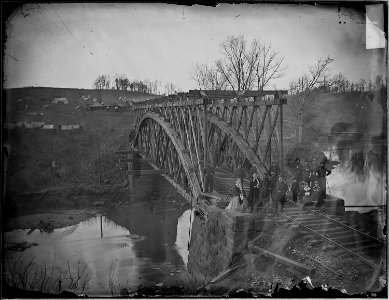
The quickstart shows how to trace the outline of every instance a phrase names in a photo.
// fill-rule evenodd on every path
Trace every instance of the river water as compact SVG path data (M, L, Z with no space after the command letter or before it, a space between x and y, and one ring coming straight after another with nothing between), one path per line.
M32 246L22 251L6 250L6 260L8 268L8 277L16 276L15 269L24 270L32 259L33 263L28 270L29 276L27 281L32 285L35 281L41 284L45 265L53 280L45 286L52 286L52 292L58 292L58 279L61 279L61 289L69 288L77 293L83 293L93 296L110 296L119 293L124 287L130 292L136 290L139 285L148 286L161 286L174 279L177 284L185 284L186 265L188 260L188 245L191 216L190 206L182 198L174 200L160 199L152 201L140 201L125 205L110 211L106 214L97 216L73 226L57 229L50 233L45 232L24 230L15 230L4 234L6 245L12 245L16 243L23 243Z
M337 154L336 151L323 151L329 160L342 162L335 167L327 178L327 193L345 200L346 210L351 210L363 213L385 206L387 201L386 196L386 173L382 174L370 167L365 177L358 176L347 167L346 167Z

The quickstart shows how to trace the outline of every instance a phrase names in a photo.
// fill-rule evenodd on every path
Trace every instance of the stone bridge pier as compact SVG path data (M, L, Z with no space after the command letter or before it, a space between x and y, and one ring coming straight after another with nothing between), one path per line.
M208 284L211 280L230 266L233 261L235 256L242 254L247 248L248 242L255 237L262 236L266 238L272 234L275 225L274 220L265 218L261 215L256 215L245 213L241 213L221 208L213 205L208 205L207 218L202 217L199 213L195 215L192 225L192 231L188 263L188 270L196 287L200 287Z

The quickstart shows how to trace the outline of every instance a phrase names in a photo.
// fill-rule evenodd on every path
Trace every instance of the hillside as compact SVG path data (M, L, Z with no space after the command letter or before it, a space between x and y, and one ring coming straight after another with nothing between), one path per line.
M135 120L133 112L129 111L97 111L79 110L75 108L83 103L82 96L87 95L96 96L97 91L92 90L59 89L49 88L25 88L19 89L6 90L7 95L6 104L6 117L5 122L23 122L40 121L53 125L69 124L82 125L82 132L75 134L64 132L50 133L43 130L21 129L3 131L3 139L7 152L5 156L5 166L6 176L5 181L6 195L8 206L12 200L18 209L26 208L30 202L33 209L45 204L44 200L36 204L28 194L49 190L53 192L66 187L71 192L76 186L80 191L91 186L101 187L99 183L108 180L114 184L123 184L124 178L124 164L118 164L118 158L114 151L128 148L129 134ZM102 91L102 95L113 98L126 96L136 100L155 96L151 95L121 91ZM68 98L69 104L51 104L53 96ZM69 198L63 190L56 199L69 207ZM58 168L54 170L51 165L54 160ZM26 198L20 197L27 194Z
M5 122L18 122L45 121L46 123L55 122L60 125L60 121L67 122L70 117L72 122L77 121L78 115L72 118L70 116L76 112L76 107L86 108L87 104L91 104L91 101L88 103L81 98L84 96L89 96L103 102L108 105L117 104L122 104L126 103L118 97L125 98L129 101L139 101L159 96L137 92L118 90L73 89L67 88L33 87L27 87L25 88L5 89L5 103L2 104L6 111ZM68 98L69 104L52 104L53 97L59 97ZM31 113L37 113L37 116L32 116ZM75 124L80 124L81 119ZM40 114L44 114L43 118Z

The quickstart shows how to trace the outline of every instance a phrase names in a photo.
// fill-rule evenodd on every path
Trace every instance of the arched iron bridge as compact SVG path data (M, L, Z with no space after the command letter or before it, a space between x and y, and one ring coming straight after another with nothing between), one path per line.
M231 185L238 172L243 172L247 177L255 169L262 175L268 172L272 160L277 162L283 171L283 106L286 102L286 91L246 91L238 93L234 91L210 91L193 90L185 93L152 99L136 103L133 107L136 113L135 139L132 147L145 158L152 161L152 165L157 169L163 169L164 177L168 179L187 200L199 202L202 198L221 198L229 192L219 187ZM215 191L211 196L205 192L206 182L205 169L211 166L216 169Z

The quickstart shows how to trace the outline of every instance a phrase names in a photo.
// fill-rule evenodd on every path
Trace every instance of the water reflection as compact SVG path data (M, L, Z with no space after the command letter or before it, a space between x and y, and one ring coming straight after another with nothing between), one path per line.
M159 203L141 202L111 211L105 216L98 216L70 227L56 229L51 233L47 233L36 230L29 234L29 230L16 230L5 233L6 246L22 242L35 243L39 245L24 250L21 258L26 261L34 257L38 265L51 265L55 258L55 265L66 269L68 260L75 262L79 261L83 264L87 264L87 271L91 277L87 294L92 295L109 296L112 288L126 287L127 289L136 288L139 284L152 286L164 280L175 267L185 269L188 258L187 246L191 212L185 204L173 205L167 201L160 201ZM7 259L11 259L19 256L21 252L7 251Z
M188 262L189 252L189 244L188 244L190 240L190 231L192 226L192 222L194 217L194 211L189 209L188 209L179 217L178 221L177 232L177 236L175 244L176 248L178 252L181 256L185 264L186 266Z

